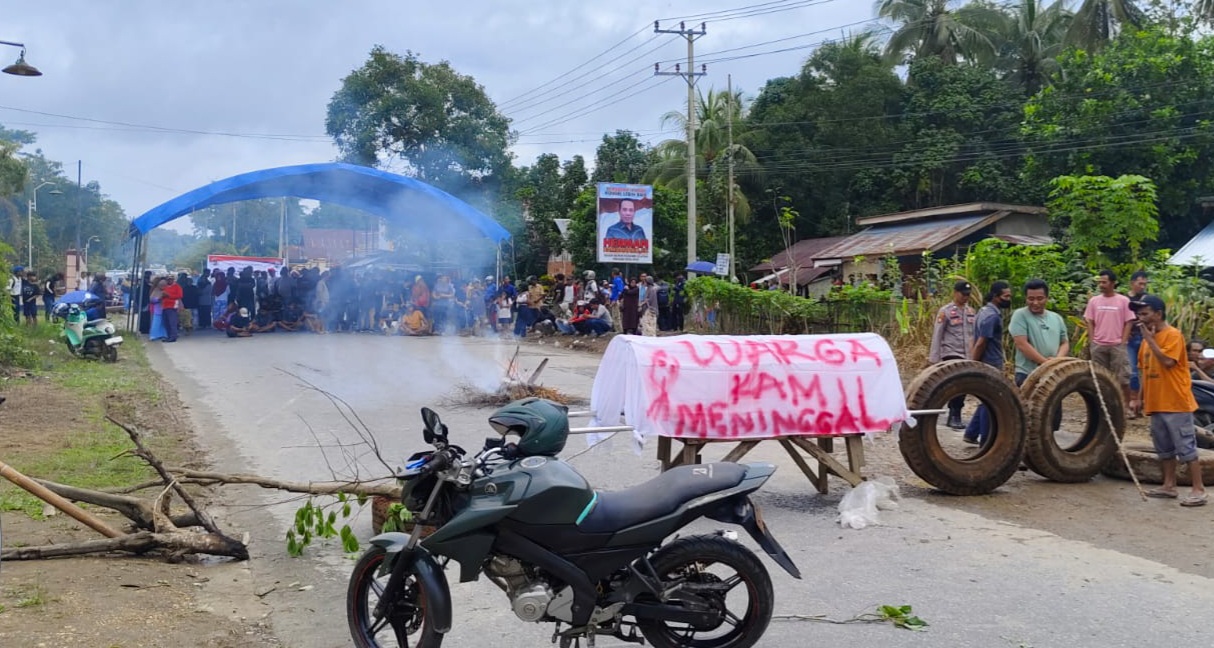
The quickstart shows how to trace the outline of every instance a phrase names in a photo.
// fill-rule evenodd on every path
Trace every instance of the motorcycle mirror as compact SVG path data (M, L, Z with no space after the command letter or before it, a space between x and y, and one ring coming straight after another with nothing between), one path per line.
M438 435L439 430L442 425L441 420L437 413L430 409L422 407L421 414L425 428L424 427L423 436L426 443L432 443Z
M1214 348L1207 348L1202 350L1201 357L1205 359L1214 359Z

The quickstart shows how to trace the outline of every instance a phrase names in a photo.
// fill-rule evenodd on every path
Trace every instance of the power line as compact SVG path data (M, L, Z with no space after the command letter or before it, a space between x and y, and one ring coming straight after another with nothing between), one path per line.
M244 133L217 131L208 131L192 129L168 127L107 120L78 116L68 115L0 105L0 110L4 110L57 118L103 124L166 132L201 135L209 135L258 139L295 140L303 140L330 139L326 135L300 135Z
M515 120L516 126L529 122L593 95L613 90L610 86L603 83L601 78L592 77L577 85L564 89L562 93L553 97L548 101L554 101L575 91L592 84L599 83L600 87L563 103L534 114ZM641 59L645 58L665 45L665 43L661 43L656 46L638 55L605 73L604 76L609 76ZM636 74L642 71L646 71L650 68L646 67L629 74Z
M526 112L542 106L546 103L557 100L579 89L596 82L601 82L601 77L611 75L630 64L645 57L645 55L637 56L601 74L597 77L590 74L598 71L615 62L648 45L658 38L654 35L641 43L635 48L619 55L586 72L587 79L576 85L556 87L528 99L510 109L514 112ZM662 45L658 46L650 50L645 54L658 50Z
M538 131L538 129L554 127L567 122L605 109L611 107L616 104L610 103L605 103L597 106L581 109L556 118L555 120L538 126L534 130L522 132L522 135L528 135ZM635 83L616 92L621 94L639 86L653 81L655 77L648 76ZM637 92L632 94L632 98L659 87L671 79L667 78Z
M506 100L497 105L500 109L544 88L576 72L597 59L607 54L648 29L648 25L646 25L590 59L560 75L536 87L521 94Z
M682 16L659 19L663 22L704 20L714 22L723 22L745 18L784 12L804 8L831 3L838 0L785 0L778 2L770 2L690 16Z
M756 48L768 45L831 32L874 22L879 19L868 19L838 26L795 35L753 44L704 53L703 57L710 57L722 54ZM801 49L818 46L825 43L832 42L838 39L827 40L803 46L795 49ZM664 64L677 62L683 59L668 59L659 62ZM733 59L717 59L705 58L706 63ZM790 50L777 50L771 53L777 53Z

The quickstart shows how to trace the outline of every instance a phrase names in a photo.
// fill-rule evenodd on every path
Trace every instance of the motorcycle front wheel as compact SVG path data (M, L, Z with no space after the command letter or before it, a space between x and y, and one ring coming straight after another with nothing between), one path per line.
M721 617L713 628L697 628L685 623L653 621L638 621L638 627L651 645L660 648L750 648L758 643L770 623L774 602L773 586L766 568L750 550L738 543L720 536L692 536L677 540L659 550L651 559L652 566L667 589L676 583L708 600Z
M118 353L116 345L105 345L103 349L103 357L106 362L115 363L118 361Z
M414 648L440 648L444 636L433 629L426 617L426 594L414 574L409 574L405 580L402 591L383 619L375 619L373 612L384 594L389 575L386 569L381 573L387 554L382 547L373 547L363 554L354 567L347 590L347 619L355 645L361 648L409 647Z

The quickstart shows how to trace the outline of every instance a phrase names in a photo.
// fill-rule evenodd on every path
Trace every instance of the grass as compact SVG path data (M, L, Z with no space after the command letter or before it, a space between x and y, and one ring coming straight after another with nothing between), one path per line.
M113 364L70 356L60 339L58 326L43 323L36 329L21 328L20 334L25 343L39 358L39 367L34 370L35 377L19 379L13 383L38 381L73 394L85 422L79 429L61 431L64 442L54 449L25 452L19 451L2 459L27 475L87 488L102 489L131 485L152 477L153 473L140 459L123 454L133 446L124 431L105 420L106 402L159 404L162 397L157 390L158 380L148 362L146 350L136 335L124 335L119 362ZM21 510L32 517L41 518L45 503L8 482L0 482L0 510Z

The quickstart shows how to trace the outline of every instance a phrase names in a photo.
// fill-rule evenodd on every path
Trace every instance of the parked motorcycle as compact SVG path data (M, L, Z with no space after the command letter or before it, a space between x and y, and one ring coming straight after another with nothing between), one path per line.
M118 358L117 348L123 341L123 337L116 334L116 328L107 318L89 319L89 314L80 304L70 303L59 303L53 308L52 315L64 322L61 334L70 352L76 356L101 358L109 362L116 362Z
M771 463L716 463L676 467L641 485L618 492L596 492L573 467L557 458L569 435L568 409L551 401L529 398L506 405L490 416L490 424L502 437L490 437L474 458L448 440L448 429L433 410L422 408L423 438L433 449L412 455L402 476L404 508L414 513L415 532L378 534L354 568L347 591L347 620L358 647L404 646L438 648L452 625L452 600L444 570L450 560L458 561L460 582L476 581L482 573L505 592L513 611L522 621L555 624L552 640L563 648L594 644L597 635L662 647L745 648L757 644L769 624L774 606L773 584L763 563L728 530L712 534L666 539L700 517L742 527L782 569L799 580L800 572L764 524L759 508L749 499L776 471ZM416 530L423 526L437 529L423 540Z

